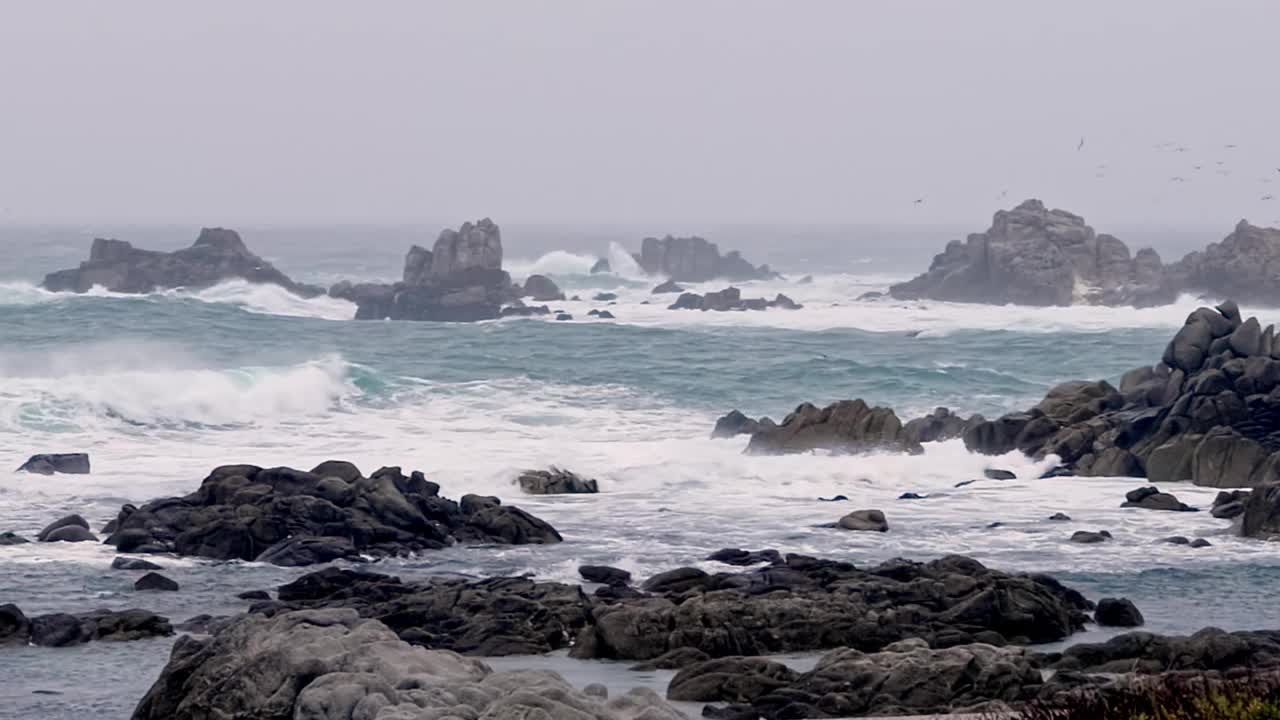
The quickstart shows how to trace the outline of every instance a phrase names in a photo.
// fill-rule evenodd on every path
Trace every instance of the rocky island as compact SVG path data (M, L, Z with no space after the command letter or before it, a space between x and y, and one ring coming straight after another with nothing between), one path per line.
M719 279L731 281L743 281L772 278L778 276L766 265L756 267L742 257L738 251L731 251L722 256L716 244L698 236L684 237L675 237L668 235L662 238L648 237L642 241L641 251L633 257L647 274L665 276L675 282L702 282Z

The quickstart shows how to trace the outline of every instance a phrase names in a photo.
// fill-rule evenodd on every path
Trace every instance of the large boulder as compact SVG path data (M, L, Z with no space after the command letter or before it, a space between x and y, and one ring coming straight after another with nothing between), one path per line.
M1095 613L1095 620L1100 626L1123 627L1135 627L1144 624L1144 618L1136 606L1126 598L1104 598L1098 601Z
M1099 235L1078 216L1062 210L1048 209L1040 200L1027 200L1013 209L997 211L987 232L970 235L965 242L953 241L934 259L928 271L910 281L892 286L889 293L900 299L929 299L980 303L1048 306L1081 303L1146 306L1171 302L1177 294L1165 280L1161 264L1154 250L1146 249L1133 259L1124 243L1110 235Z
M857 531L886 532L889 528L887 521L882 511L874 509L857 510L847 514L836 523L837 528L846 530Z
M206 288L228 280L241 279L254 283L274 284L302 297L310 297L324 293L322 289L294 282L270 263L249 251L236 231L222 228L203 228L192 247L172 252L140 250L125 241L97 238L92 242L89 259L76 268L54 272L46 276L41 286L48 290L83 293L95 287L121 293L147 293L170 288Z
M26 472L38 474L51 475L56 473L71 474L87 474L91 471L88 453L55 453L33 455L17 469L17 472Z
M902 452L917 454L923 451L919 443L910 437L893 410L881 407L870 407L862 400L841 401L820 409L809 403L802 404L775 427L758 427L748 443L747 452L754 454L780 454L824 450L849 453L879 451Z
M71 514L51 523L41 530L37 537L37 541L45 542L93 540L95 539L89 531L89 524L83 517L77 514Z
M417 471L406 476L396 467L384 467L366 478L351 463L328 461L307 472L286 467L262 468L250 465L231 465L215 468L196 491L182 498L159 498L139 507L123 506L106 541L122 552L165 552L223 560L242 559L296 566L357 557L399 555L447 547L457 542L521 544L559 542L560 536L550 525L518 508L494 503L466 511L455 502L439 496L439 487Z
M406 643L382 622L360 618L355 610L307 610L277 614L241 616L204 641L185 636L176 643L168 664L134 711L133 720L171 720L183 718L250 717L265 720L291 720L299 718L378 718L382 720L416 720L426 718L488 718L495 720L574 718L601 720L679 720L683 716L650 690L635 690L609 701L573 688L558 675L545 671L494 672L482 662L442 650L429 650Z
M1239 515L1241 519L1241 536L1268 540L1280 540L1280 483L1254 488L1243 502L1243 510Z
M522 295L530 298L535 302L551 302L564 300L565 296L556 283L546 276L536 274L528 277L523 287Z
M446 229L441 231L433 248L430 275L437 277L448 276L472 270L501 270L503 257L500 228L488 217L475 223L465 222L458 230Z
M1128 492L1122 507L1169 511L1194 511L1197 509L1181 502L1172 494L1162 492L1154 486L1148 486Z
M766 266L754 267L735 250L722 257L716 244L699 237L673 237L669 235L661 239L651 237L643 239L640 255L636 258L640 266L646 273L667 276L671 281L688 282L701 282L717 279L741 281L773 277L774 273Z

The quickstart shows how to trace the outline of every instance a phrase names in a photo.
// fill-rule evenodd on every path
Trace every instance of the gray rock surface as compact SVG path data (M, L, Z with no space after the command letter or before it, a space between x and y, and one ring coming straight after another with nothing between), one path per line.
M637 260L640 266L646 273L667 276L671 281L686 282L702 282L717 279L740 281L769 278L776 275L766 266L756 267L742 258L736 250L722 256L716 244L699 237L673 237L669 235L661 239L651 237L644 239Z
M100 238L93 240L89 258L78 267L48 274L41 285L47 290L83 293L96 286L118 293L147 293L170 288L206 288L228 280L241 279L254 283L275 284L303 298L323 294L323 289L294 282L270 263L249 251L236 231L220 228L203 228L192 247L172 252L141 250L124 241Z
M746 451L753 454L781 454L822 450L849 453L876 451L893 451L917 454L923 451L919 443L911 438L894 412L887 408L868 406L862 399L838 402L821 409L809 403L801 405L774 427L758 427L750 439Z
M89 454L85 453L54 453L33 455L17 469L17 472L26 472L38 474L51 475L56 473L69 474L88 474L90 470Z
M1207 246L1205 250L1188 254L1167 269L1178 285L1188 291L1198 291L1221 297L1232 297L1249 304L1273 307L1280 304L1280 229L1257 227L1242 219L1230 234L1221 241Z
M536 495L563 494L588 494L599 493L597 480L583 478L572 472L553 467L548 470L531 470L521 473L516 482L524 493Z

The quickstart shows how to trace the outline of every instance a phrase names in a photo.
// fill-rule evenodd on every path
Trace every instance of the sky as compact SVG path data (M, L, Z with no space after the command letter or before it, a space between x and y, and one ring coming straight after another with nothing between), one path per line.
M660 0L433 1L225 0L218 2L0 0L0 222L390 223L491 217L525 222L958 223L985 229L992 212L1031 196L1083 215L1098 228L1143 224L1193 224L1227 230L1240 218L1280 227L1280 179L1280 93L1275 46L1280 4L1272 0L1200 2L1157 0L1047 2Z

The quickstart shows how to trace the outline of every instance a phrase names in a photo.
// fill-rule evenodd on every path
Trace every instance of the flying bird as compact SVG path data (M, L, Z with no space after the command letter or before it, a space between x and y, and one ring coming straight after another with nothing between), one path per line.
M1224 147L1226 149L1234 149L1238 146L1234 144L1225 144Z
M1084 147L1085 141L1085 139L1082 135L1077 146L1077 151L1079 151Z
M925 198L922 197L915 200L914 200L913 204L918 205L923 203Z
M1262 196L1261 200L1265 201L1269 201L1274 199L1274 195L1268 194L1263 196Z
M1185 178L1183 178L1179 176L1175 176L1170 178L1171 183L1172 182L1185 182Z

